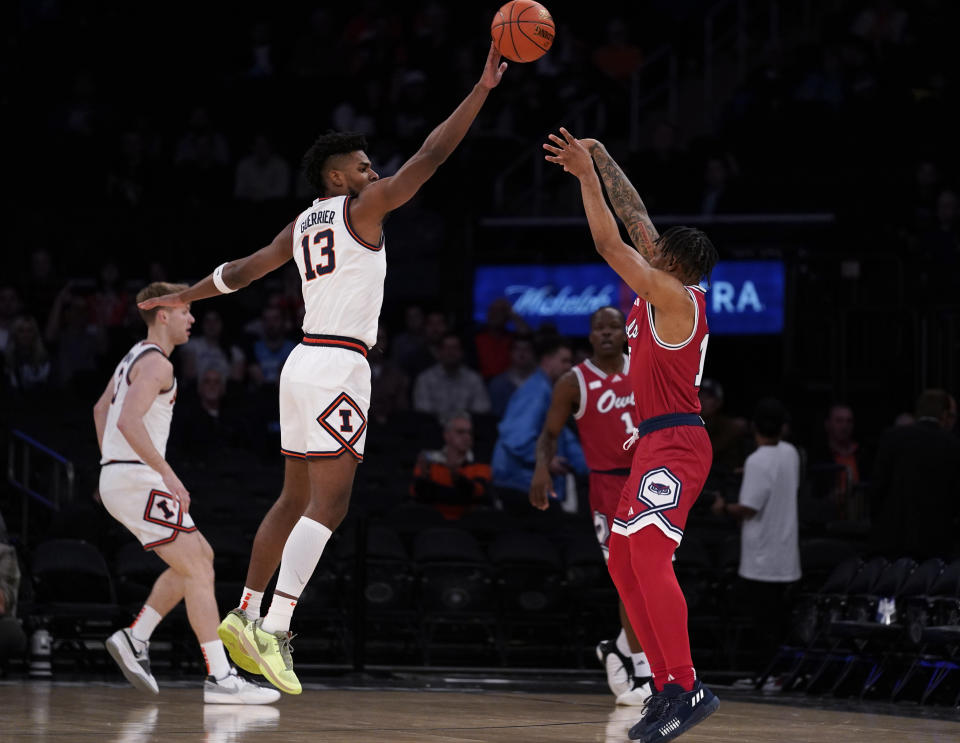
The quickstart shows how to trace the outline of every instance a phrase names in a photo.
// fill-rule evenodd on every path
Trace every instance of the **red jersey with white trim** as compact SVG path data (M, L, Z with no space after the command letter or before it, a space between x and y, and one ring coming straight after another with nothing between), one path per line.
M591 471L605 471L630 468L633 452L623 450L624 438L630 435L636 426L634 394L629 380L630 358L624 355L623 371L609 376L588 359L572 368L580 389L580 404L578 410L574 413L586 462Z
M636 402L636 413L641 421L654 417L674 413L699 414L701 409L698 394L709 337L709 332L705 312L705 291L699 286L686 286L695 304L695 321L691 334L684 342L677 344L665 344L657 335L654 323L655 308L642 298L637 297L627 320L627 336L632 361L629 375Z

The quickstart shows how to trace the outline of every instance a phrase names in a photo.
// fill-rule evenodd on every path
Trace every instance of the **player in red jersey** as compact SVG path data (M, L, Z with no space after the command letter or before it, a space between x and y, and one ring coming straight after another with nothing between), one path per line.
M606 560L609 539L621 492L629 476L632 453L623 449L622 441L634 431L634 398L628 377L629 359L623 352L626 340L624 315L619 309L609 306L598 309L591 315L589 341L592 348L592 355L559 378L554 386L550 408L537 444L535 469L529 496L532 505L542 510L548 507L554 484L548 467L556 454L558 437L572 414L576 421L585 458L589 469L589 499L597 536ZM605 667L610 688L621 705L643 705L652 693L651 673L648 661L633 631L621 601L620 612L622 630L616 640L603 641L597 647L598 658Z
M700 413L698 393L708 339L704 293L698 284L709 275L717 261L716 249L700 230L675 226L659 237L638 194L603 147L594 140L579 141L561 127L561 136L549 135L546 160L560 165L579 179L584 207L597 251L638 295L626 325L632 360L629 375L636 398L638 418L642 421L627 443L635 446L630 477L622 492L610 539L609 570L627 609L633 627L650 660L656 690L642 719L630 729L629 738L650 743L675 739L714 712L720 700L696 678L690 654L686 603L670 562L682 536L688 512L701 491L711 466L712 450ZM602 174L610 199L627 228L637 249L622 242L616 222L607 206L594 163Z

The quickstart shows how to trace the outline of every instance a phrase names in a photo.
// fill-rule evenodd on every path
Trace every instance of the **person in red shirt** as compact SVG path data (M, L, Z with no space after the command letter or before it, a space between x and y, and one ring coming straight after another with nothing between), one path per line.
M631 356L630 375L640 424L624 446L635 446L629 479L622 492L609 543L609 569L639 640L650 660L656 693L647 705L645 715L629 732L630 739L651 743L675 739L706 718L720 705L715 695L697 679L690 653L686 603L670 561L680 541L689 511L702 490L711 466L712 448L701 417L698 393L709 338L704 291L698 284L710 274L718 259L715 247L700 230L676 226L659 236L638 194L602 145L595 140L578 140L561 127L560 136L549 134L546 159L560 165L579 179L585 211L597 251L638 295L626 323ZM622 243L616 221L608 208L594 164L602 173L607 193L637 248Z
M584 454L589 470L589 498L596 533L606 560L608 553L608 542L620 495L629 475L632 453L624 450L622 443L634 430L634 398L628 377L629 359L623 352L626 341L624 315L619 309L609 306L598 309L591 315L589 340L593 354L559 378L553 389L551 404L538 442L536 464L529 497L532 506L546 510L554 487L549 466L556 454L558 437L572 414L576 421ZM597 648L598 657L605 667L609 686L621 705L643 705L652 693L650 668L621 602L620 611L622 630L616 640L602 641Z
M484 379L488 380L495 376L504 372L510 367L510 357L511 343L515 334L507 328L507 323L512 321L517 334L528 335L531 331L526 322L516 313L507 298L502 297L492 301L488 307L485 326L474 336L479 370Z

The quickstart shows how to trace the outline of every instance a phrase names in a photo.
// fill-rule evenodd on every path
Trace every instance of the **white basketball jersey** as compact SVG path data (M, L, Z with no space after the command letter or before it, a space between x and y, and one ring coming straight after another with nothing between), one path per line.
M156 344L142 340L133 346L116 368L113 379L114 392L108 412L105 430L103 435L101 464L112 462L140 462L139 456L132 448L117 426L118 419L130 384L129 373L134 363L145 354L155 352L163 354L163 350ZM160 392L142 419L153 445L159 453L164 457L177 391L176 378L169 389Z
M358 339L370 348L376 343L379 316L382 304L386 267L385 244L382 234L378 246L362 240L349 223L349 195L316 199L311 207L299 215L293 229L293 255L300 272L305 310L303 329L307 334L330 335Z

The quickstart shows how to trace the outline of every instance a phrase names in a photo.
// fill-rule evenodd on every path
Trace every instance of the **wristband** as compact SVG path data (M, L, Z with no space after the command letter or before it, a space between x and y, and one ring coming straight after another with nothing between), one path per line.
M225 262L215 269L212 276L214 284L219 291L224 294L233 293L236 289L230 289L223 280L222 275L224 269L228 262Z

